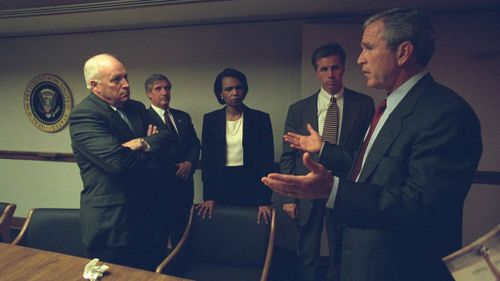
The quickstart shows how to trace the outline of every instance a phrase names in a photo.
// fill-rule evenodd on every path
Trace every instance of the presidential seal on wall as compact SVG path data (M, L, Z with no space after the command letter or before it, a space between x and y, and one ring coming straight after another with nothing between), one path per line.
M71 92L69 88L63 80L57 76L52 74L43 73L36 76L29 82L25 91L23 100L25 112L32 123L39 129L46 132L56 132L64 128L68 121L70 112L73 106L73 102Z

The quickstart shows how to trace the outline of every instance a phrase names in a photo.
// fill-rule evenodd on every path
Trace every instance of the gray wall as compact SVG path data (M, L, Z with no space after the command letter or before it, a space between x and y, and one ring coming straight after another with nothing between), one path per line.
M91 55L102 52L109 52L118 55L128 69L133 98L147 103L143 88L143 82L150 73L165 73L173 83L172 105L191 113L196 130L200 135L203 114L220 107L212 93L213 79L225 66L241 69L248 76L250 89L245 104L271 114L275 144L275 161L279 160L284 121L288 106L295 101L310 94L318 88L309 60L312 50L322 43L336 40L345 46L348 56L345 84L356 90L372 94L377 101L382 99L383 91L368 90L355 62L359 52L360 26L354 19L353 24L325 23L319 24L312 21L285 21L192 26L167 28L12 38L0 38L0 111L3 115L0 119L0 150L59 152L71 152L68 128L56 133L44 133L33 126L24 112L22 99L28 81L40 73L53 73L65 80L72 92L75 105L89 93L85 88L82 71L84 61ZM438 38L436 54L429 68L435 78L460 93L475 109L482 122L484 150L479 170L499 171L500 142L497 110L500 106L500 67L500 28L498 13L441 14L435 17ZM76 164L17 160L0 160L0 200L18 203L17 216L24 216L32 207L78 207L81 184ZM473 215L481 218L466 218L466 222L474 222L472 230L466 233L466 241L470 241L500 221L498 206L492 206L497 209L485 209ZM475 210L484 202L500 202L500 188L490 188L483 194L483 186L473 186L474 200L467 200L468 208ZM288 228L280 233L285 244L293 244L294 237ZM201 183L197 172L197 194L196 201L200 200Z

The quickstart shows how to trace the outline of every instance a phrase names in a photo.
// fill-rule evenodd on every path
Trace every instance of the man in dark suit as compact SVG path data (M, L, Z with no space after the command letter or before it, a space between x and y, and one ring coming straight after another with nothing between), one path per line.
M275 174L268 175L263 181L277 192L301 198L329 198L327 206L331 208L334 219L343 225L343 240L341 280L372 281L380 280L389 281L454 280L440 259L461 247L461 237L463 204L469 189L482 152L480 125L477 117L469 105L456 93L435 81L425 69L434 51L434 31L428 17L415 9L393 9L373 16L365 22L361 44L362 50L358 60L370 88L382 88L390 93L386 100L378 107L368 132L357 156L349 148L339 145L323 144L317 133L311 129L309 137L292 134L286 137L293 147L307 151L317 152L322 148L320 159L322 165L312 160L308 153L304 153L304 163L311 172L303 177ZM348 180L336 178L336 171L344 169L354 163Z
M100 54L91 58L85 63L84 70L86 83L91 93L72 110L69 121L71 141L75 159L79 167L84 187L81 193L81 218L83 243L86 247L89 257L97 257L105 261L143 268L152 269L150 257L154 246L149 241L154 230L148 219L154 211L156 192L155 186L156 178L151 177L157 166L154 153L170 138L167 132L154 134L157 129L147 123L147 113L143 104L130 99L130 90L125 67L119 60L108 54Z
M159 74L152 74L145 82L145 88L146 94L151 102L151 106L148 110L149 122L157 127L161 130L168 130L177 138L175 145L171 146L170 152L163 166L165 167L170 179L163 188L159 198L162 202L161 206L165 207L161 212L165 215L164 220L159 222L164 226L162 237L163 241L167 241L170 237L173 248L178 243L183 233L188 221L191 206L193 202L194 188L193 175L199 160L200 146L200 142L197 136L190 117L188 113L170 107L171 93L172 84L166 76Z
M300 134L307 134L307 123L323 135L326 116L333 97L338 109L338 125L336 129L339 133L332 142L341 144L356 149L362 141L374 111L374 104L372 98L345 88L343 84L343 77L345 70L345 53L342 47L335 42L318 47L313 53L311 60L317 78L321 85L321 89L314 94L290 106L285 123L285 132L292 132ZM339 238L336 234L335 226L329 212L325 212L325 200L319 199L312 200L284 197L282 209L293 219L297 219L299 239L298 248L300 280L320 280L318 273L318 267L320 255L320 244L324 218L326 223L330 259L326 280L329 281L334 280L338 272L338 262L334 264L334 256L338 256L339 248L335 249L335 245ZM285 174L304 175L309 171L302 163L302 152L291 148L287 143L283 141L283 150L280 163L280 171ZM316 160L319 154L314 154Z

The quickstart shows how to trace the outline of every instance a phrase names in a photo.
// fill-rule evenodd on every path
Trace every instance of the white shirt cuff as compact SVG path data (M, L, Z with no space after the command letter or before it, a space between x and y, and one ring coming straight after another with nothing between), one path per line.
M327 202L326 203L326 207L332 209L333 209L336 197L338 191L339 179L338 177L334 176L334 180L332 189Z
M323 141L318 155L321 156L325 143L324 141Z

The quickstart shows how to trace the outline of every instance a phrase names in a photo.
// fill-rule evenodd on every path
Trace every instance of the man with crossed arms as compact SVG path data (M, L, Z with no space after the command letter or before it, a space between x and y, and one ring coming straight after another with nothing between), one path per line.
M156 226L149 218L157 213L156 197L158 193L157 184L162 176L159 172L157 153L171 139L167 131L157 132L157 128L147 123L147 113L143 104L130 98L130 89L127 72L123 64L114 56L107 54L100 54L90 58L85 64L84 71L86 84L91 93L72 110L69 120L69 128L74 156L79 167L83 185L80 200L82 239L89 258L98 258L106 262L116 263L146 269L153 270L156 262L153 235L157 231Z

